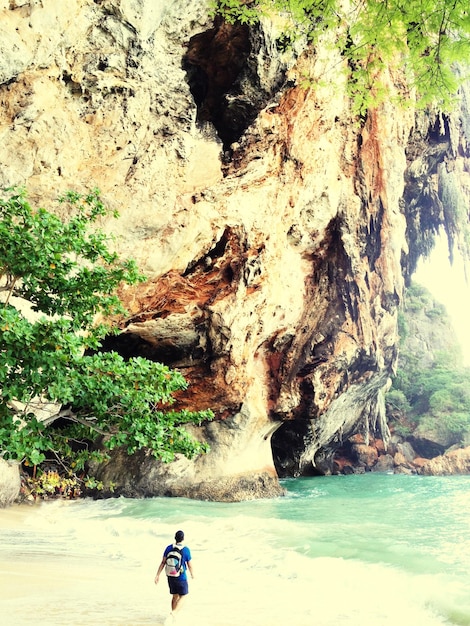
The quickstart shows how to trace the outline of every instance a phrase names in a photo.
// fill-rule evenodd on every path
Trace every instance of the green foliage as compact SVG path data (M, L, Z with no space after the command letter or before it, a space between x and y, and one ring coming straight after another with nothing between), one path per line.
M387 402L400 412L406 412L410 410L410 405L408 400L405 394L402 390L398 389L393 389L388 392L387 397Z
M257 7L252 7L246 4L242 4L239 0L219 0L211 4L211 15L222 14L228 22L233 23L247 24L254 25L259 19L259 12Z
M398 318L397 322L398 326L398 332L400 339L400 341L404 341L407 337L409 333L409 329L407 321L405 316L402 311L398 311Z
M418 360L411 368L410 361L406 361L406 368L399 369L394 379L392 388L387 395L387 403L401 410L416 427L437 432L456 443L463 442L466 436L470 431L470 368L464 368L459 365L453 353L441 353L431 367L423 367Z
M65 209L74 213L68 221L62 221L55 215L41 208L32 212L24 190L5 190L13 193L6 199L0 199L0 239L2 246L0 253L0 268L6 281L5 290L29 301L34 311L40 311L48 315L70 316L71 327L74 331L90 327L98 311L107 314L121 312L122 308L114 290L123 281L132 284L140 279L137 268L133 261L119 262L116 253L109 250L107 236L100 231L90 232L90 225L108 213L101 201L97 189L86 196L71 192L59 199Z
M444 306L440 304L436 303L434 307L426 311L426 315L431 319L436 320L444 318L447 314L447 313Z
M460 346L454 340L444 335L451 326L444 306L436 302L428 290L420 284L412 282L405 292L405 308L400 313L398 328L401 340L400 345L399 367L393 380L393 385L386 397L388 417L394 422L395 431L410 434L415 431L433 433L445 442L464 443L470 432L470 369L462 366ZM434 348L431 354L426 347L429 342L434 342ZM407 333L402 337L403 327ZM436 350L436 345L441 346L440 350Z
M394 428L394 433L399 436L405 439L411 435L412 435L412 428L409 426L399 423L397 423Z
M426 288L418 283L412 281L406 292L406 310L412 312L417 312L423 309L428 310L433 300L432 296Z
M435 102L442 107L450 105L459 83L452 66L457 62L468 59L470 52L470 17L466 0L389 0L367 0L355 3L344 3L339 0L261 0L249 2L242 0L221 0L213 2L213 12L223 15L228 21L254 24L261 16L275 13L284 19L284 32L283 39L292 41L303 37L316 46L325 32L334 31L335 36L333 45L348 62L350 93L357 112L362 114L372 104L387 97L387 90L380 80L380 74L385 67L402 68L406 73L409 86L416 89L423 107Z
M79 497L82 493L82 482L72 475L66 476L54 470L49 470L45 471L41 471L34 477L24 476L23 485L24 496L29 495L43 499L58 498L73 499ZM97 488L97 484L93 484L93 488Z
M113 330L104 324L93 324L96 317L124 313L115 289L122 283L134 284L142 279L133 261L120 262L116 254L109 249L110 239L93 224L107 213L96 190L85 196L71 192L59 200L70 217L65 221L43 209L33 211L24 192L10 189L0 201L0 290L4 296L0 304L0 446L4 457L22 460L32 466L51 461L86 478L84 472L90 459L102 460L106 453L94 448L98 436L107 450L121 445L131 454L142 448L148 448L156 458L170 462L178 452L190 457L205 451L206 447L190 437L182 424L197 423L213 417L211 410L198 412L163 410L163 406L173 404L175 392L186 388L187 384L182 375L161 364L137 358L126 361L116 353L85 354L86 350L99 348L101 339ZM63 407L59 419L49 426L35 416L34 409L40 400L57 403ZM31 304L32 313L24 313L20 303ZM18 413L18 403L24 408Z

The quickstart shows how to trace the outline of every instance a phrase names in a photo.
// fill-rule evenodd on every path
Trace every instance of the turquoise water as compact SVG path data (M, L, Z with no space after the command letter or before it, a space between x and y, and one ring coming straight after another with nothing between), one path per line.
M311 626L435 626L443 624L470 626L470 477L428 477L370 474L363 475L284 480L287 496L278 499L229 504L160 498L144 500L117 499L102 501L55 502L0 513L0 618L3 626L96 624L115 625L163 624L169 611L169 594L164 580L157 586L152 582L163 550L179 527L185 531L196 575L177 621L179 625L236 626Z

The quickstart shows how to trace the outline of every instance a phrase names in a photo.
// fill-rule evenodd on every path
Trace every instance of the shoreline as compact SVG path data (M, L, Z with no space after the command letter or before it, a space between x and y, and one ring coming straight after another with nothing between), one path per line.
M0 529L7 528L18 528L18 524L27 516L27 514L35 510L39 510L43 502L35 502L33 503L14 503L4 508L0 509Z

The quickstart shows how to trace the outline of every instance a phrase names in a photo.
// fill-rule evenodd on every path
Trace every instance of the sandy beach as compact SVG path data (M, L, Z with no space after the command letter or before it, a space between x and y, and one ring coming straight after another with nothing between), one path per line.
M24 520L36 511L40 511L41 503L36 503L32 504L15 504L9 507L0 509L0 529L5 528L14 528L20 526Z

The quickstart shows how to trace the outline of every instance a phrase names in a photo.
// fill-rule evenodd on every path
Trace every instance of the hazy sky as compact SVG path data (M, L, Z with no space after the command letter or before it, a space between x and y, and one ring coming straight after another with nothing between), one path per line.
M444 304L450 316L458 338L461 344L465 365L470 366L470 287L465 280L463 263L460 257L455 259L451 267L448 257L447 239L442 235L438 240L429 260L421 261L413 278L417 282L424 285L440 303Z

